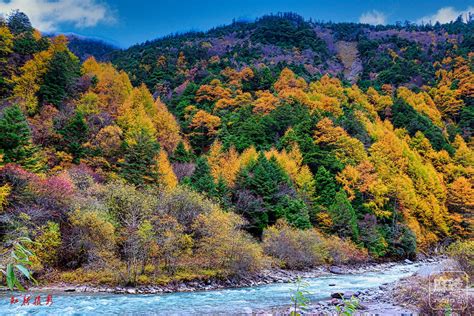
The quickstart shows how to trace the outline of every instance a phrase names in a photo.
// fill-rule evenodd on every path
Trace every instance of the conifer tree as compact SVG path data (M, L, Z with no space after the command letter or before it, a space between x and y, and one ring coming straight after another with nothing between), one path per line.
M156 157L159 151L159 144L144 131L141 131L131 139L124 141L123 146L124 155L123 160L119 163L121 176L131 183L139 186L143 186L149 184L155 184L158 182L159 176L157 165Z
M350 202L347 197L347 195L344 190L340 190L340 191L336 193L333 204L329 208L329 215L331 216L333 224L333 231L342 237L351 237L354 241L358 240L359 234L357 224L357 220L355 212Z
M40 152L40 149L32 143L31 134L27 121L21 110L17 105L13 105L4 109L3 114L0 119L0 152L3 156L3 163L16 163L22 166L29 171L38 172L44 170L44 160Z
M317 203L328 208L332 203L336 194L336 185L335 180L332 174L324 167L319 167L315 177L316 181L316 185Z
M212 197L215 193L215 184L212 177L207 159L204 157L199 157L196 161L196 168L193 174L190 179L190 184L193 189L197 191L202 193L206 193Z
M65 127L58 132L64 137L64 141L67 151L73 155L73 162L78 164L80 160L85 154L85 149L82 145L87 141L88 137L89 129L87 124L82 113L77 111L74 116L70 118Z
M48 70L43 77L43 83L38 92L39 99L41 103L52 104L56 106L59 106L65 98L71 94L74 82L80 75L80 66L78 58L67 51L59 51L54 54L48 66Z

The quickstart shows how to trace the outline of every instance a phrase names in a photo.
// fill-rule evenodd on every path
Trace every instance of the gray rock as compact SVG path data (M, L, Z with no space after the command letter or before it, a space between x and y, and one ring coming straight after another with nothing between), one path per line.
M333 283L331 283L327 285L331 286L335 286L337 285Z
M331 293L331 298L333 298L340 299L344 297L344 293L340 292L333 292L335 293Z
M408 264L414 263L410 260L408 259L407 259L405 259L404 262Z
M343 269L342 269L339 267L335 266L331 266L329 269L330 272L334 274L342 274L344 273Z

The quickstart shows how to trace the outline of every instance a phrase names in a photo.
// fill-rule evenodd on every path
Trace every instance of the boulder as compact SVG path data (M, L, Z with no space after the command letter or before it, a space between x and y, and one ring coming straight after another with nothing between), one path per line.
M331 298L333 298L340 299L344 297L344 293L340 292L335 292L331 294Z
M342 268L335 266L331 266L329 269L330 272L334 274L343 274L344 272Z

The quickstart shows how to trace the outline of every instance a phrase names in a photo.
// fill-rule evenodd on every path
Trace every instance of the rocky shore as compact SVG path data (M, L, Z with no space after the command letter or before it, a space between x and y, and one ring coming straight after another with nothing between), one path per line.
M401 300L397 296L397 287L407 287L411 281L411 276L394 282L382 284L381 286L354 292L350 291L344 292L333 292L327 299L312 303L303 310L296 311L304 315L338 315L337 307L344 309L344 301L349 301L352 299L357 302L358 306L355 315L400 315L404 316L413 315L419 315L413 304L403 304L403 306L397 303ZM415 263L421 266L426 263L433 264L430 268L422 269L415 274L415 276L420 275L426 276L432 272L438 270L444 266L448 260L442 256L437 258L431 258L420 260ZM260 316L267 315L288 315L294 310L292 306L270 310L261 311L256 314ZM395 263L388 263L366 268L350 269L348 273L358 273L372 271L380 271L385 268L391 267ZM411 264L411 260L406 260L406 264Z
M75 285L62 283L45 286L29 288L29 291L54 292L98 293L129 294L153 294L179 292L186 292L216 290L220 289L229 288L248 287L276 283L286 283L295 281L299 277L306 278L317 277L332 274L355 274L367 272L379 272L400 264L413 264L410 260L399 262L377 263L369 263L357 265L325 266L306 271L299 271L279 269L273 269L263 270L261 273L245 277L238 277L222 279L215 278L204 280L196 280L185 282L175 282L165 285L155 285L131 287L117 286L116 287L104 286ZM374 297L378 293L369 292L355 293L362 298L366 298ZM430 258L422 260L416 262L421 265L425 262L434 262L439 259ZM321 302L321 307L336 302L334 300L327 302Z

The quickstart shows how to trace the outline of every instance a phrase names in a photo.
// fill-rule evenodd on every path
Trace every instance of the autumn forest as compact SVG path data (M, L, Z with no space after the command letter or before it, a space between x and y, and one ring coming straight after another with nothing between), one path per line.
M472 238L474 195L474 154L473 147L474 109L474 20L428 25L405 24L372 26L366 24L313 22L291 13L265 16L253 22L237 22L207 31L173 35L120 50L103 42L94 45L73 36L40 34L23 13L16 11L0 22L0 239L3 251L22 244L31 251L28 275L43 283L53 282L132 285L165 284L174 280L250 275L272 266L288 269L304 269L325 265L414 258Z

